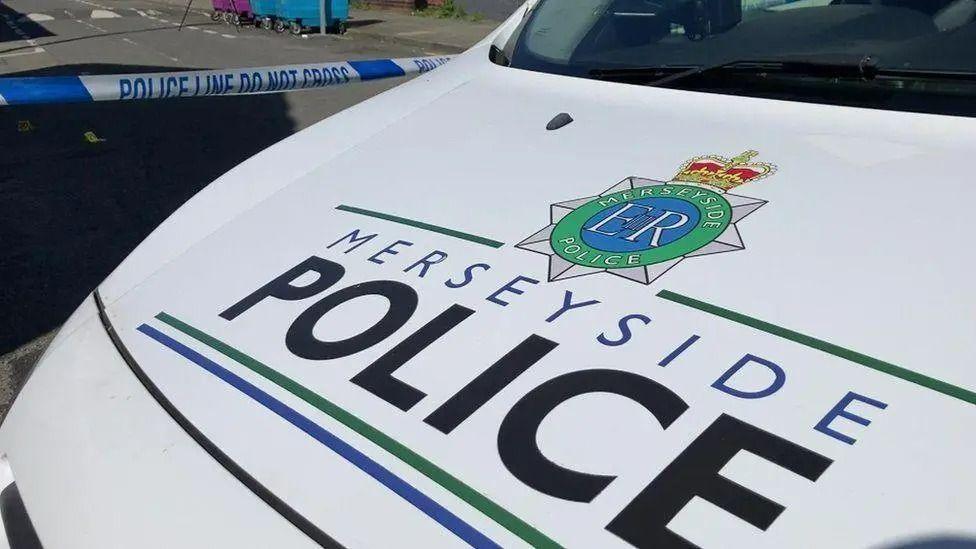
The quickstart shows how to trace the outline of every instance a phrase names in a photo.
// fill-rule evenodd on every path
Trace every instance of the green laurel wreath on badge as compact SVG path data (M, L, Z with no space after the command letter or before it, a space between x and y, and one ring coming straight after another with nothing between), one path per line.
M560 257L575 264L608 269L622 269L646 266L668 261L696 251L711 242L725 231L732 222L732 207L720 193L698 186L674 184L666 184L633 188L599 197L575 209L560 220L553 229L550 240L553 251ZM697 225L692 231L675 241L659 246L637 251L619 252L594 248L583 241L582 232L586 222L601 211L649 197L663 197L683 200L694 206L701 215Z

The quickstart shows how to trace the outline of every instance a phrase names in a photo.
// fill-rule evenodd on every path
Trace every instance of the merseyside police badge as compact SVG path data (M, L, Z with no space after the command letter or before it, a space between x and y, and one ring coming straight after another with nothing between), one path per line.
M713 155L694 158L684 163L670 183L631 176L598 195L551 204L551 224L519 243L517 247L549 256L549 280L553 281L606 272L648 285L685 258L742 250L744 246L736 224L767 201L727 193L731 188L769 176L776 171L774 165L752 161L758 152L747 151L730 159Z

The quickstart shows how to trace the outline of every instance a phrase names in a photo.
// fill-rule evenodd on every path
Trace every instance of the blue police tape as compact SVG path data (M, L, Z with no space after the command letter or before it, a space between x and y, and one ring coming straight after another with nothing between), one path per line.
M0 105L155 99L271 93L304 89L326 88L351 83L428 72L450 60L451 56L442 56L290 65L267 67L136 74L0 78Z

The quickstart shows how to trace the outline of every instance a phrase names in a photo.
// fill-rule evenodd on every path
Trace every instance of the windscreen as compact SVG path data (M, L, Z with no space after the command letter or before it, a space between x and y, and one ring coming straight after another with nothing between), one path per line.
M578 2L542 0L530 11L512 54L513 67L587 77L607 71L707 67L739 62L801 62L855 67L868 63L881 74L901 70L898 86L886 85L889 96L895 88L917 93L964 96L971 101L973 77L976 73L976 0L582 0ZM736 80L733 87L724 72L721 87L748 94L755 84ZM828 95L828 91L811 89L806 78L804 96ZM764 91L752 90L758 95L769 94L768 83ZM713 78L705 87L718 87ZM818 83L831 84L830 78Z

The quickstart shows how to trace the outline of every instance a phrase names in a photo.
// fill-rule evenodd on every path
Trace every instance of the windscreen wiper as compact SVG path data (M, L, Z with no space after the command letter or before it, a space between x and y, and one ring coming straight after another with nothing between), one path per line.
M598 79L619 82L626 82L655 83L664 78L685 74L701 68L701 65L658 65L654 66L630 67L613 67L592 69L587 73L592 77Z
M708 65L668 65L637 67L594 69L589 72L590 76L600 79L631 82L640 81L653 86L664 86L677 81L700 75L718 72L729 73L762 74L791 74L808 76L834 78L859 78L867 80L873 79L877 75L878 70L873 58L866 56L856 63L837 63L813 61L773 60L737 60Z
M873 56L866 56L855 63L785 60L739 60L707 65L682 66L674 65L596 69L590 71L590 76L605 80L640 83L656 86L666 86L675 82L697 76L714 73L758 75L791 75L828 78L844 78L870 81L878 79L923 81L928 80L976 82L976 72L929 69L895 69L879 67Z

